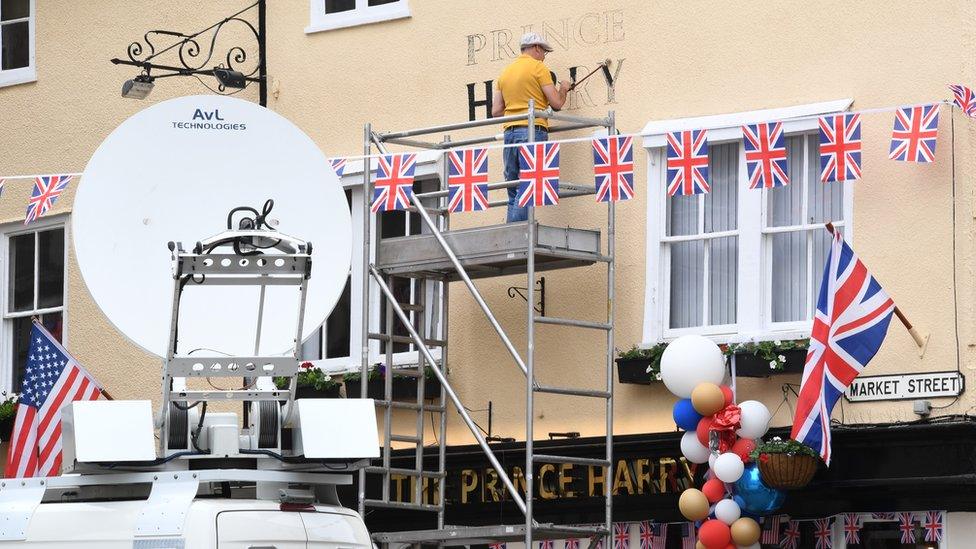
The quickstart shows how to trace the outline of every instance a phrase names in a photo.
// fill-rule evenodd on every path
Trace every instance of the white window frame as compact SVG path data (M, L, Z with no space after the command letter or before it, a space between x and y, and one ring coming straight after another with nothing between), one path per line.
M813 322L771 323L771 262L767 242L769 235L784 228L766 228L767 191L749 189L744 147L739 146L739 161L737 226L735 230L684 237L667 236L666 151L666 132L707 128L709 145L742 140L741 125L762 122L782 122L787 135L815 132L817 128L817 116L847 110L852 103L852 98L792 107L701 117L649 122L642 132L644 146L647 153L647 203L645 295L642 343L647 346L688 334L700 334L722 343L754 340L793 339L809 337ZM706 239L733 235L738 237L738 270L736 294L736 324L676 329L669 328L670 310L669 242ZM836 224L844 227L846 240L853 243L853 184L844 183L844 219Z
M27 67L4 70L0 69L0 87L15 85L30 82L36 81L35 50L35 25L36 13L35 0L29 0L29 14L27 18L19 18L8 21L4 21L1 27L11 23L27 21L29 29L29 63ZM2 28L0 28L0 34L2 34Z
M330 14L325 12L325 0L310 0L310 25L304 29L306 34L405 18L411 17L408 0L401 0L377 6L368 6L368 0L356 0L356 8L349 10Z
M70 240L69 215L57 215L40 219L26 226L19 222L7 224L1 227L2 235L0 239L0 266L3 284L0 306L2 310L2 335L0 339L0 390L19 392L19 388L12 387L14 367L10 355L13 349L13 326L12 319L39 314L62 312L62 345L68 348L68 249ZM61 227L64 231L64 277L62 306L12 313L8 312L10 283L9 262L10 239L15 236L40 232ZM37 266L40 255L36 254L38 243L35 237L35 300L37 293L36 282L38 274Z
M359 371L361 359L363 273L362 269L363 245L357 244L352 248L350 294L350 315L351 319L349 348L351 356L327 358L310 361L317 367L326 372L334 374ZM344 189L351 191L352 203L352 243L363 243L363 216L362 161L349 161L340 180ZM417 154L415 180L441 177L443 172L443 154L439 151L425 151ZM383 297L379 288L374 282L370 284L370 332L381 333L380 302ZM418 350L393 353L393 366L411 366L418 364ZM435 317L434 298L429 289L425 301L428 305L425 314L425 325L429 327L436 322L435 330L441 330L440 319ZM378 340L369 340L369 363L374 364L387 361ZM378 236L377 215L370 215L370 234L375 244L369 247L371 263L376 261L376 240ZM429 350L436 360L440 360L441 350L435 347Z

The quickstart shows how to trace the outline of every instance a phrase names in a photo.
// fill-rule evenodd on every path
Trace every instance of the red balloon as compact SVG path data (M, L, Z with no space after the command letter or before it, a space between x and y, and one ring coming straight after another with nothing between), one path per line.
M733 445L730 451L738 455L745 462L749 462L749 454L756 448L756 444L753 439L743 438L739 438Z
M725 406L732 404L734 398L733 393L730 387L722 385L724 386L720 386L721 391L722 391L725 398Z
M709 431L714 420L713 416L705 416L699 422L696 431L697 437L700 443L707 448L709 445Z
M726 491L724 483L720 480L716 478L712 478L704 483L701 489L709 502L713 504L723 499L724 499Z
M731 541L731 534L730 527L721 521L716 519L711 519L705 521L700 527L698 533L699 540L709 549L725 549Z

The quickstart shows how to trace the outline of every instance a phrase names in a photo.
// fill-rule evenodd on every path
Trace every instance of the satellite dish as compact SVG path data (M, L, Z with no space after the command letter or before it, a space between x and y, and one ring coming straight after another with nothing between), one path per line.
M270 217L279 221L279 232L313 243L312 274L309 283L302 338L307 339L324 322L340 296L349 273L351 254L351 222L345 195L325 156L312 140L296 126L273 111L242 100L216 95L181 97L153 105L127 119L103 141L87 165L77 190L72 217L74 247L81 274L94 300L115 327L137 345L156 356L165 356L169 337L174 283L168 242L179 241L188 252L198 242L227 229L227 214L236 206L249 206L260 211L267 198L275 201ZM185 354L199 348L235 356L291 354L298 321L298 291L292 286L267 286L258 354L254 347L260 297L258 287L209 286L203 292L188 283L181 305L178 353Z

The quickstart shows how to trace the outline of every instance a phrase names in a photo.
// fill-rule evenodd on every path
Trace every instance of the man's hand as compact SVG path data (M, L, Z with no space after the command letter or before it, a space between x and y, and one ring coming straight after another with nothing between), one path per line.
M572 83L568 81L564 80L560 82L559 92L564 95L568 93L572 86Z

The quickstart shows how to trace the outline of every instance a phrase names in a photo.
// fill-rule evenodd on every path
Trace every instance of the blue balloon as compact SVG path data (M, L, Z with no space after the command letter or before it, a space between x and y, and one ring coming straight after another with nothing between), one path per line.
M675 422L678 427L686 431L695 431L699 423L703 416L694 409L691 399L681 399L676 402L673 409L673 417Z
M768 515L783 505L787 492L766 486L762 481L758 465L754 462L746 464L742 477L734 483L733 488L734 499L744 513L763 516Z

